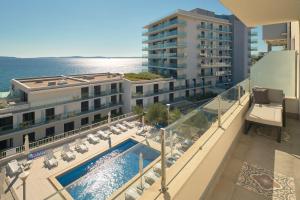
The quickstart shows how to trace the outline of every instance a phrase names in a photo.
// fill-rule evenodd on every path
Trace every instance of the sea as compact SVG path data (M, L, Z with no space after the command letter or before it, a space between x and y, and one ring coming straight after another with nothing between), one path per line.
M137 72L146 71L148 67L142 66L143 58L84 58L80 57L62 58L24 58L4 57L0 57L0 92L8 91L10 86L10 79L21 78L36 77L45 76L68 75L91 73L119 72L120 73L133 72Z

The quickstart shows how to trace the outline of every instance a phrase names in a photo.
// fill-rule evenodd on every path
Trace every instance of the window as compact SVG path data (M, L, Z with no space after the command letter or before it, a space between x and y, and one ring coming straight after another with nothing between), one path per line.
M155 96L153 99L153 101L154 103L158 103L159 101L159 96Z
M46 117L45 115L46 121L51 120L55 118L55 109L53 108L48 108L50 109L46 109L45 113Z
M21 92L21 101L26 102L28 101L28 94L26 92L22 91Z
M13 117L11 116L8 117L0 118L0 131L8 130L13 129Z
M172 102L174 101L174 93L170 93L169 96L169 101Z
M111 97L111 104L113 105L117 104L117 97L118 96L114 95L112 96Z
M100 85L98 86L94 86L94 96L100 96L101 94L101 86Z
M13 139L11 138L9 139L8 139L0 141L0 151L3 150L13 147Z
M136 100L136 106L144 107L143 106L143 99L140 99Z
M173 91L174 89L174 82L169 82L169 90Z
M46 138L49 137L53 137L55 133L55 127L48 127L50 128L46 128Z
M81 120L81 126L87 125L89 122L89 118L87 117L83 118Z
M112 93L116 93L117 91L117 84L116 83L112 83L111 86L111 91Z
M112 117L117 116L118 112L117 114L117 109L113 109L115 110L111 110L111 115Z
M67 122L69 123L65 123L64 126L64 132L66 132L74 130L74 122Z
M35 113L33 112L29 112L31 113L24 113L23 116L23 123L25 123L29 125L36 123L35 122Z
M185 80L185 85L187 89L189 86L189 80Z
M81 98L88 98L89 96L89 88L87 87L83 87L85 88L81 88Z
M89 102L87 101L83 101L85 102L81 102L81 112L87 112L89 109Z
M99 97L98 99L94 99L94 109L96 110L101 109L101 100Z
M94 115L94 123L100 122L101 120L101 114L98 114Z
M123 90L122 83L119 83L119 91L122 92Z
M154 93L158 93L159 91L159 85L158 84L154 84L153 87Z
M141 94L143 94L143 86L136 86L136 93Z
M185 95L187 97L189 97L189 90L186 90Z

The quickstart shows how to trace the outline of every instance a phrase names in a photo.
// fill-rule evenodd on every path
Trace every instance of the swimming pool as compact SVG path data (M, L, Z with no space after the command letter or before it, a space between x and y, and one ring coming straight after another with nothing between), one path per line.
M129 139L98 155L78 166L56 177L59 182L69 193L75 200L86 200L97 199L102 200L106 199L115 191L127 182L137 174L139 170L139 154L143 153L143 166L145 167L159 156L160 152L145 145L137 142L131 139Z

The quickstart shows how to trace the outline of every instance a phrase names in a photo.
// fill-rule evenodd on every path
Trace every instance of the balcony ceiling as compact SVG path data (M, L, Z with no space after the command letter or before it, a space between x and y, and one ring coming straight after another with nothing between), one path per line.
M271 0L220 0L221 3L226 7L242 21L249 27L253 27L259 25L273 24L293 21L300 20L300 0L275 0L277 1Z

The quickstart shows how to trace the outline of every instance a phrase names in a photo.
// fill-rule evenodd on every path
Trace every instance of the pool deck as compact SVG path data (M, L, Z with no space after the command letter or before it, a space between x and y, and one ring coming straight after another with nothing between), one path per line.
M35 158L29 171L29 175L26 181L26 198L32 200L49 199L53 199L57 200L62 199L72 199L70 195L65 191L58 193L58 189L62 186L56 181L55 177L60 174L69 169L74 167L91 158L109 149L108 141L101 140L99 144L90 144L86 142L89 148L88 152L82 154L74 151L76 155L76 159L69 162L62 160L61 155L61 147L53 150L56 157L58 161L58 166L51 169L50 170L44 167L44 157ZM152 140L145 142L145 138L141 136L136 135L137 127L129 130L125 133L118 135L111 134L111 141L112 147L130 138L143 143L157 150L160 150L160 145ZM21 179L17 177L12 179L8 178L9 183L13 182L11 190L14 192L19 199L22 199L23 191L23 185ZM53 184L50 180L50 178L53 182L53 177L58 185ZM75 143L71 143L70 145L73 150Z

